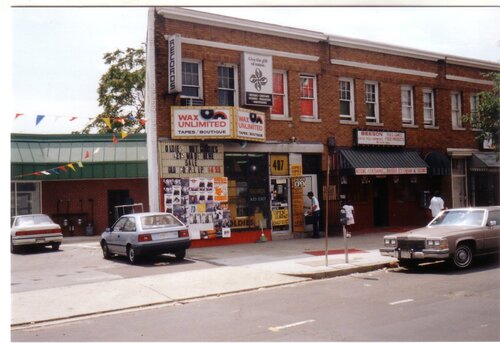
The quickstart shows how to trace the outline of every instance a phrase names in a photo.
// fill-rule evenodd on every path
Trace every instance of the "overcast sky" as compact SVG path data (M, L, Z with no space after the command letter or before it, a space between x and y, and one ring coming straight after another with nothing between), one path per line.
M129 47L138 47L146 40L147 20L147 9L138 7L126 8L11 8L11 13L12 112L12 132L33 133L66 133L83 128L90 118L102 112L97 103L97 89L100 76L107 70L102 58L105 53ZM500 62L500 7L429 7L425 8L381 7L320 7L268 8L256 7L244 8L198 7L197 10L322 32L328 34L364 39L445 54L497 62ZM36 115L47 116L36 126ZM24 114L14 120L16 112ZM74 116L78 119L69 122L69 118Z

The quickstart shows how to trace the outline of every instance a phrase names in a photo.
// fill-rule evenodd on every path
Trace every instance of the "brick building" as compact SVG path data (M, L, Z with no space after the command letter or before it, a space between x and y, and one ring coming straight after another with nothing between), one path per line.
M309 204L306 194L311 191L318 195L323 211L322 225L332 231L338 229L338 214L341 200L349 201L355 208L356 222L350 229L354 231L374 227L422 225L429 220L427 206L432 191L442 191L447 207L499 204L498 162L492 158L493 152L475 140L476 130L462 122L461 115L477 110L477 92L491 89L492 83L483 73L499 71L500 64L309 31L176 8L151 8L148 19L146 109L148 120L149 201L151 209L172 212L188 224L193 238L208 241L199 244L221 244L257 240L263 233L268 238L301 236L311 229L304 219L304 210Z
M146 138L144 134L131 135L117 144L113 143L111 134L100 135L53 135L11 134L11 215L38 213L45 213L61 225L64 236L96 234L100 234L116 220L114 206L135 203L143 203L144 210L148 210L147 159Z

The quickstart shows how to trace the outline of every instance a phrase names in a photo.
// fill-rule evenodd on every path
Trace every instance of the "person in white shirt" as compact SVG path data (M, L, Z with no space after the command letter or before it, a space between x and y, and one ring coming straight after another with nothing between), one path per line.
M344 205L341 207L345 210L346 214L347 221L346 225L352 225L355 223L354 218L354 208L352 205L348 205L347 201L343 201Z
M319 231L320 208L319 202L317 198L315 197L313 192L308 192L307 196L311 199L311 204L310 213L313 217L313 238L320 238Z
M431 210L433 218L437 216L441 210L442 211L444 208L444 200L440 197L440 193L439 191L435 191L434 196L431 198L429 208Z

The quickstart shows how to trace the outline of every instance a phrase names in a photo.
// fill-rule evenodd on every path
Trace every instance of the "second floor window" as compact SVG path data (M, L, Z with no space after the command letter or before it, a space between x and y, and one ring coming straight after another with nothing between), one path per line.
M472 128L478 128L478 126L479 126L477 122L479 114L479 108L478 110L479 102L479 97L476 93L475 95L471 95L470 100L470 111L472 123L471 123Z
M413 91L412 87L408 86L402 86L401 89L402 116L402 123L405 124L413 125L415 123L414 119L413 98Z
M316 77L308 75L300 75L300 100L301 116L305 118L313 119L317 119L317 97L316 86Z
M182 92L181 96L191 98L202 98L201 83L201 62L197 61L182 61Z
M378 83L369 81L365 82L365 96L366 112L365 114L367 123L379 123L379 115L378 92Z
M433 126L435 126L435 121L434 100L434 94L432 89L424 89L423 92L423 97L424 125Z
M235 76L237 75L236 67L232 66L218 66L218 105L225 106L237 106L237 84Z
M458 92L452 92L451 97L451 107L452 123L452 127L455 128L461 128L463 127L462 123L461 102L461 94Z
M285 71L273 71L273 105L271 111L271 116L278 118L284 118L288 117L288 110L287 87L287 75Z
M354 83L352 79L339 79L339 89L340 111L340 119L342 120L355 121L354 112Z

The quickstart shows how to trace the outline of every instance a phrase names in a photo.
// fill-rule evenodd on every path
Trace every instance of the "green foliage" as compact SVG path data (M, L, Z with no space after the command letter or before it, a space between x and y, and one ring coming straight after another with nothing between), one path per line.
M500 73L490 73L486 75L494 82L493 89L490 91L484 91L479 93L478 110L477 114L474 115L469 113L463 116L463 121L469 123L472 127L482 130L476 135L476 139L482 142L485 140L491 140L497 154L497 159L500 154L500 147L499 143L500 133Z
M99 105L103 108L103 112L97 116L94 120L83 129L82 133L96 132L97 133L110 133L122 130L122 129L128 133L136 133L144 131L144 127L141 123L144 117L144 110L145 64L145 51L144 46L138 49L128 48L124 51L120 50L105 54L103 58L106 65L109 65L107 72L101 76L98 89L97 89ZM112 127L108 127L103 119L108 119Z

